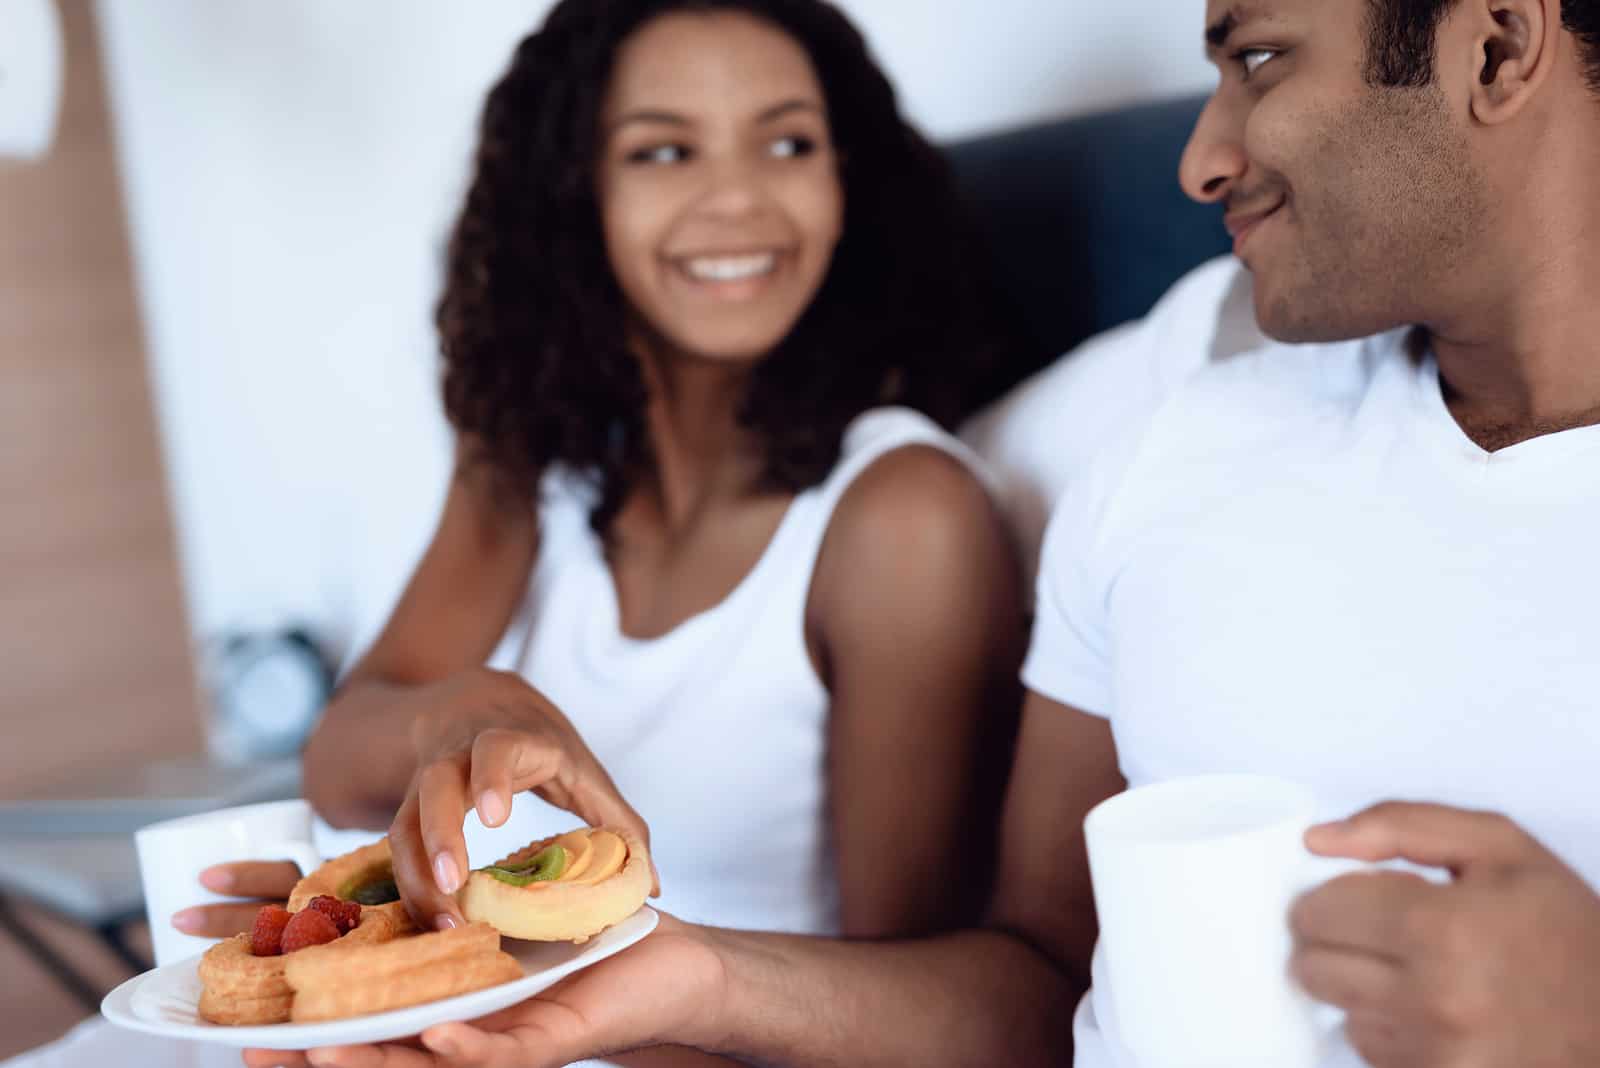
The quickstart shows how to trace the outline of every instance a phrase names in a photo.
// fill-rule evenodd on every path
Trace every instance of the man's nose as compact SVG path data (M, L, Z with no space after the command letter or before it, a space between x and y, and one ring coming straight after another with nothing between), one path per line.
M1218 95L1213 95L1200 115L1180 163L1180 183L1188 196L1200 203L1208 204L1224 202L1247 169L1248 159L1243 146L1243 122Z

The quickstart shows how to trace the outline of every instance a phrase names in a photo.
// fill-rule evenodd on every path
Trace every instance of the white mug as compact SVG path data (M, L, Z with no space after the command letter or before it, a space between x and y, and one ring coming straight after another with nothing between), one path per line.
M322 863L312 839L312 809L305 800L289 800L235 807L156 823L135 832L142 884L156 964L160 967L201 953L218 940L185 934L171 925L174 912L193 906L238 900L209 891L199 883L199 872L215 864L252 860L267 861L290 860L306 874Z
M1317 820L1316 799L1307 787L1285 780L1260 776L1226 775L1178 779L1133 789L1099 804L1086 818L1085 827L1100 934L1107 991L1097 989L1095 999L1108 998L1122 1043L1140 1068L1315 1068L1326 1050L1335 1016L1308 997L1288 974L1292 943L1287 917L1294 898L1332 875L1368 866L1313 857L1303 845L1304 832Z

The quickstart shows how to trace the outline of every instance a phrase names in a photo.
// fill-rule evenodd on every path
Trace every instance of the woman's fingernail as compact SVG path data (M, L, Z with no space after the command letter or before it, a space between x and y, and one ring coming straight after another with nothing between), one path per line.
M436 926L438 930L443 931L454 929L459 926L458 921L452 916L448 914L440 914L436 919Z
M507 814L506 808L499 795L491 790L486 790L479 796L477 805L481 821L490 827L498 827L505 819Z
M434 860L434 870L437 884L441 892L445 894L453 894L459 889L461 880L458 868L453 858L447 853L441 853Z
M171 921L173 926L179 930L188 933L198 933L202 925L203 919L200 911L196 908L190 908L179 911L173 915Z
M236 881L234 874L227 866L215 866L203 870L199 876L199 880L203 886L217 892L225 893L233 889Z
M454 1041L446 1037L424 1038L424 1043L431 1051L446 1057L455 1056L460 1049Z

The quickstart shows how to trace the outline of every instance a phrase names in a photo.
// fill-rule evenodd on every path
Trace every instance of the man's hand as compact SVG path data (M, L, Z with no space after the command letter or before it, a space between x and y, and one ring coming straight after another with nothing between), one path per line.
M1374 1068L1576 1068L1600 1064L1600 895L1531 836L1503 816L1418 804L1386 803L1344 821L1311 829L1306 840L1313 853L1375 862L1397 859L1450 870L1455 881L1437 886L1415 875L1384 871L1341 876L1299 899L1290 916L1296 940L1293 972L1312 996L1346 1010L1349 1040Z
M199 873L199 882L211 891L244 899L239 902L193 906L174 914L170 920L178 930L201 937L224 938L251 931L258 910L265 904L283 904L302 875L297 865L290 861L257 862L247 861L218 864Z
M513 794L527 789L593 825L621 826L649 842L648 826L623 797L568 719L555 706L517 675L479 668L419 690L409 700L423 709L412 717L410 731L417 758L416 771L389 832L396 883L414 918L425 929L460 921L453 897L469 873L461 819L474 806L485 826L497 827L509 817Z
M557 1068L585 1058L663 1044L705 1044L714 1040L716 1007L723 1003L725 977L712 932L682 923L663 913L658 929L636 946L580 972L538 996L475 1022L438 1025L423 1032L420 1042L330 1048L310 1051L308 1058L312 1065L348 1068ZM246 1065L304 1065L300 1055L249 1051Z

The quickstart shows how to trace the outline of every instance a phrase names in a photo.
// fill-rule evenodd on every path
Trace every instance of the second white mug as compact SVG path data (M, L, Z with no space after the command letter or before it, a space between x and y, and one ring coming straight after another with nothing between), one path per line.
M1318 860L1306 850L1302 838L1318 813L1311 790L1288 780L1260 776L1226 775L1189 778L1143 786L1109 799L1090 811L1085 826L1105 970L1110 990L1095 989L1096 1005L1114 1010L1116 1031L1140 1068L1316 1068L1329 1032L1327 1017L1288 975L1291 941L1287 917L1294 898L1325 877L1358 864Z

